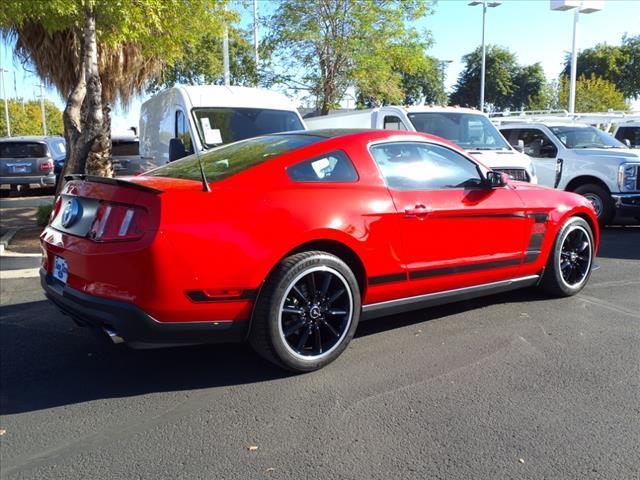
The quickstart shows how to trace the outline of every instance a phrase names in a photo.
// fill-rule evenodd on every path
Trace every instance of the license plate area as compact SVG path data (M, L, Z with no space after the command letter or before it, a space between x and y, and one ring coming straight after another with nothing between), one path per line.
M54 257L53 273L53 277L57 280L61 282L66 285L68 278L68 269L66 260L64 258L57 256Z
M31 173L31 169L30 166L13 166L12 169L12 173Z

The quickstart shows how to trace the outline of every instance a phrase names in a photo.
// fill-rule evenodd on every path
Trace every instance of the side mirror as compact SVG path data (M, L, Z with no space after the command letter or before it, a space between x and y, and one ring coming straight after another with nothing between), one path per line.
M183 143L181 139L177 138L171 138L169 145L169 161L172 162L181 158L187 156L187 154Z
M515 150L521 153L524 153L524 141L521 139L519 139L517 145L514 146Z
M629 139L624 137L623 142L628 148L631 148L631 143Z
M486 183L487 187L492 189L495 188L503 187L507 184L507 180L508 176L500 172L494 171L488 171L486 177Z

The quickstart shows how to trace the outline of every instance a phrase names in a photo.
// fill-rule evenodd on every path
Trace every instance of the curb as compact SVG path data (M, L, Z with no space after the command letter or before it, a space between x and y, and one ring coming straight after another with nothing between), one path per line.
M39 277L39 268L32 268L28 269L10 270L4 271L0 271L0 280L18 279L25 278L34 278Z
M4 253L4 250L8 248L9 244L15 235L18 231L18 229L9 229L8 231L4 233L0 239L0 254Z

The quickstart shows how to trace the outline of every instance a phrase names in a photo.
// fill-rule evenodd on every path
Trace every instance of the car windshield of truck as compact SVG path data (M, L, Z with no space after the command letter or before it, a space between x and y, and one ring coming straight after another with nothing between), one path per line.
M200 155L206 177L209 182L222 180L266 161L284 154L327 139L319 136L300 134L289 134L287 135L272 135L253 138L215 148ZM178 160L145 173L148 176L165 177L201 181L201 176L198 158L195 154L183 159Z
M193 112L195 116L197 130L203 145L208 149L216 146L266 134L299 130L304 130L304 126L296 113L292 111L254 108L194 108Z
M434 135L441 137L454 143L466 150L511 150L505 140L493 124L484 115L450 112L415 112L407 115L417 131Z
M593 148L627 148L625 145L617 140L612 136L594 127L588 126L559 126L555 127L549 127L550 129L565 147L570 149Z
M47 156L47 146L41 143L29 142L0 142L0 158L41 158Z

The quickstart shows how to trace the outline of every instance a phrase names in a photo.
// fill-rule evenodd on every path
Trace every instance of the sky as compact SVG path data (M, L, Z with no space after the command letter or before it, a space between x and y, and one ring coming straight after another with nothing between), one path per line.
M520 63L526 65L540 62L548 78L557 78L562 69L565 54L571 50L573 22L573 11L550 11L550 0L502 0L501 5L487 10L486 43L506 46L516 54ZM417 23L417 27L429 29L434 44L427 53L442 60L451 60L447 67L445 85L450 92L464 66L461 61L462 56L476 48L481 43L482 25L482 6L468 7L469 0L438 0L434 7L434 13ZM599 43L620 44L623 34L634 35L640 34L640 0L603 0L604 7L602 11L579 15L578 44L579 49L592 47ZM34 99L39 95L39 79L13 59L12 45L3 40L0 46L0 66L9 71L4 78L7 97ZM136 98L125 112L115 107L112 123L114 130L124 129L137 124L140 107L145 98ZM277 0L259 0L259 15L266 15L278 7ZM252 20L251 2L246 2L248 7L240 12L242 26L248 26ZM63 108L64 102L54 89L47 89L44 96ZM640 109L640 102L635 102L633 108Z

